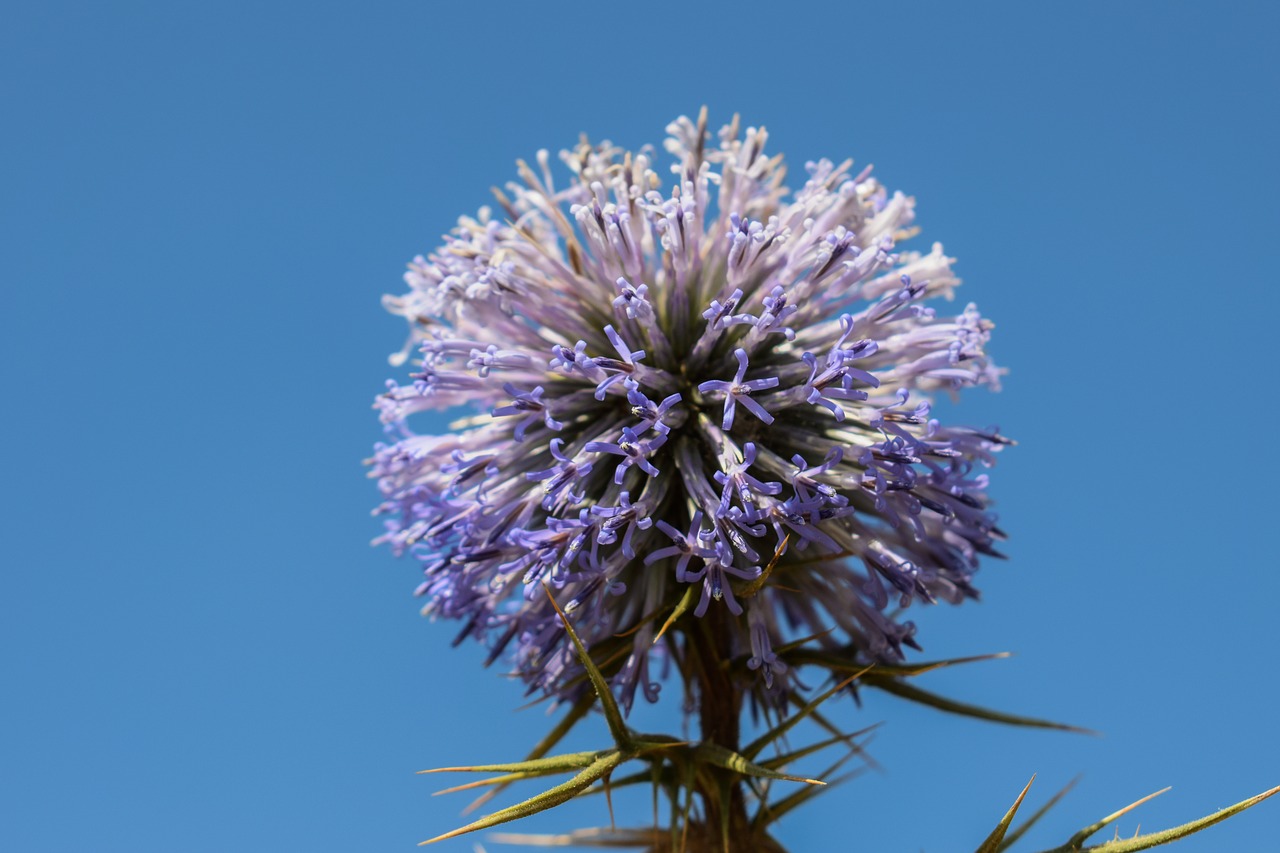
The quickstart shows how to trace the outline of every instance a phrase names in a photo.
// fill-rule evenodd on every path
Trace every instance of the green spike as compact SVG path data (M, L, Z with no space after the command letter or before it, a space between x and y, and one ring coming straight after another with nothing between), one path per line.
M1045 853L1134 853L1179 840L1233 816L1280 792L1280 785L1258 795L1199 819L1170 829L1126 839L1118 839L1098 845L1085 848L1078 846L1084 838L1096 831L1107 823L1152 798L1154 794L1131 805L1076 835L1068 844Z
M440 796L492 785L506 786L514 782L537 778L548 775L552 775L550 771L542 773L513 773L474 781L460 785L434 792L432 796Z
M826 787L807 786L799 789L772 804L762 803L753 820L753 828L762 828L768 824L780 819L788 813L813 798L861 774L866 768L859 768L834 779L828 778L849 759L850 755L845 755L817 777L827 783Z
M1171 787L1167 787L1142 798L1107 816L1095 823L1082 829L1073 835L1066 844L1069 849L1080 849L1087 839L1106 826L1131 811L1168 791Z
M1078 777L1070 782L1055 794L1020 825L1008 833L997 849L997 853L1002 853L1007 850L1015 843L1055 806L1059 803L1075 785L1080 777Z
M759 813L761 825L767 825L778 820L801 805L831 789L835 786L854 778L864 772L865 768L860 768L828 781L826 779L826 787L807 786L799 789L773 804L766 806L762 806Z
M655 829L659 824L659 796L663 773L669 769L667 764L663 762L652 761L649 765L649 774L652 787L652 798L653 820Z
M551 773L572 770L588 766L604 754L614 750L571 753L519 762L447 767L416 771L420 774L430 774L446 772L539 773Z
M421 842L418 846L423 846L528 816L557 806L569 800L605 775L625 759L618 751L610 751L582 770L571 779L519 804L500 810L460 828Z
M742 754L749 759L754 759L768 745L774 742L802 720L811 714L824 702L859 677L862 673L856 673L833 687L802 707L800 711L789 717L778 725L766 732L742 750Z
M632 745L631 737L615 698L603 676L591 658L583 644L572 627L566 615L555 600L549 587L544 583L544 590L553 607L559 615L562 623L576 650L580 661L585 669L599 699L608 725L615 742L620 750L630 752Z
M810 715L814 722L829 732L833 735L840 734L840 729L820 712L815 710ZM871 755L861 747L870 742L870 737L864 743L858 746L858 753L869 769L881 771L885 770L874 759ZM876 723L854 733L856 737L877 729L883 723Z
M677 824L673 822L672 827L673 849L678 849L683 853L687 846L688 832L693 804L696 770L694 761L688 761L685 767L685 774L684 787L686 794L680 825L680 831L677 838Z
M690 584L687 588L683 596L676 605L655 636L652 642L654 645L663 637L666 632L675 622L682 615L692 606L696 584Z
M835 739L839 739L860 737L880 727L884 723L876 723L851 733L846 733L818 710L809 710L809 716L815 724L826 731ZM861 755L870 769L881 769L870 755L863 750L864 744L850 744L850 749ZM805 705L803 698L793 693L789 698L797 708L804 709Z
M868 669L868 674L889 677L912 677L947 667L1012 657L1010 652L997 653L962 657L911 664L892 664L876 663ZM833 670L850 672L867 668L867 664L858 663L850 654L834 653L813 649L797 649L786 656L788 663L816 665Z
M602 672L612 664L621 660L631 653L632 645L620 642L618 637L614 636L601 639L593 647L603 659L593 657L593 662L597 669ZM584 670L566 681L564 686L566 690L591 681L589 673ZM522 710L535 706L549 699L549 696L543 696L517 709ZM590 693L593 705L596 698L594 688Z
M905 699L927 705L942 711L994 722L1026 727L1052 729L1094 735L1098 733L1088 729L1052 721L1009 714L954 700L926 691L893 678L886 678L869 674L862 677L862 683Z
M833 736L844 734L839 726L834 723L817 709L810 711L809 716L815 724L826 731ZM793 702L798 708L803 709L805 704L803 697L793 694L791 698ZM866 730L870 730L879 727L883 723L875 723Z
M822 781L778 772L754 763L742 755L713 743L701 743L695 750L695 756L709 764L733 771L743 775L758 778L776 779L799 782L815 785L825 785Z
M1034 780L1034 774L1006 813L997 826L978 848L976 853L997 853L1008 829Z
M774 651L780 657L787 657L788 662L792 659L794 650L802 650L805 646L811 642L834 632L835 628L833 627L793 640L775 648ZM841 658L847 662L853 659L851 655L849 658Z
M778 769L789 764L839 743L844 743L849 746L852 754L856 754L862 751L860 746L852 741L853 739L871 730L874 726L849 734L837 734L831 737L758 763L769 769Z
M526 761L543 757L562 740L573 727L584 718L594 703L594 696L586 693L572 705L567 715L560 720L552 729L526 756ZM462 815L469 814L502 792L511 783L502 782L475 799L463 810Z
M654 781L654 774L651 767L609 782L613 789L628 787L642 783ZM603 788L592 788L583 792L582 796L592 796L599 793L603 793ZM673 780L659 776L659 784L668 783Z
M527 760L543 757L588 713L595 701L589 696L583 696L572 705L570 710L534 748L526 757Z
M632 732L631 734L633 751L638 755L651 752L655 752L691 745L688 741L680 740L672 736L661 734L652 734L646 733L640 734Z
M736 594L741 598L749 598L754 596L762 589L772 573L781 557L785 552L791 536L789 531L780 542L770 560L758 576L745 584L741 585Z
M611 772L606 772L601 781L604 794L605 794L607 806L610 818L610 830L616 830L616 822L612 799L611 776Z

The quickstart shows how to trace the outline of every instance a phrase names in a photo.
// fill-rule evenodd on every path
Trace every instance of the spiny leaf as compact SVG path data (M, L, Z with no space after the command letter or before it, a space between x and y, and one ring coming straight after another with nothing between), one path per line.
M666 787L675 786L675 779L672 768L668 765L660 765L655 762L653 766L617 779L610 782L610 788L617 789L627 787L647 782ZM604 792L603 787L593 787L583 792L582 797L592 796ZM658 773L653 773L656 767Z
M1027 727L1042 728L1097 735L1093 730L1042 719L1020 716L993 710L943 697L893 678L885 678L868 674L861 679L864 684L903 698L933 707L942 711L994 722Z
M646 753L657 752L690 745L690 741L683 741L667 735L653 734L638 734L632 733L632 745L634 752L638 755Z
M801 721L812 713L824 702L859 677L862 672L853 675L837 684L802 707L800 711L789 717L778 725L766 732L742 750L743 755L752 760L769 744L774 742Z
M1043 805L1017 827L1008 833L997 849L998 853L1002 853L1007 850L1015 843L1061 800L1075 785L1080 777L1078 777L1070 782L1055 794Z
M633 626L623 631L612 634L616 638L623 638L634 635L641 628L650 622L656 620L661 611L662 607L660 606L639 619Z
M842 735L844 734L840 727L831 721L823 714L816 709L809 712L809 717L820 727L833 736ZM802 696L798 694L792 694L791 698L792 702L797 708L802 709L805 707L805 702ZM874 728L879 727L882 723L875 723L869 728Z
M552 729L526 756L526 761L543 757L562 740L567 733L580 721L584 718L594 703L594 696L586 693L572 705L567 715L560 720ZM502 782L473 801L463 810L462 815L469 814L496 796L508 786L511 782Z
M757 814L762 826L777 821L793 810L819 795L862 774L867 768L861 767L834 779L828 780L824 779L826 787L808 786L796 790L787 796L772 804L762 806Z
M1142 798L1107 816L1095 823L1082 829L1070 838L1066 845L1068 849L1079 849L1087 839L1106 826L1136 808L1146 803L1168 791L1171 787L1167 787Z
M601 780L604 793L610 818L610 830L616 829L616 822L612 799L612 790L610 784L610 773L606 773Z
M433 792L432 796L440 796L492 785L507 785L513 782L534 778L539 778L545 775L551 775L551 771L544 773L514 773L478 780Z
M869 769L880 771L884 770L864 748L870 741L869 737L865 742L853 747ZM815 723L833 735L841 733L839 727L830 721L820 712L815 710L810 715ZM879 727L882 723L876 723L864 729L854 733L858 737Z
M813 785L825 785L819 780L806 778L781 773L754 763L742 755L713 743L701 743L694 752L698 758L716 766L748 776L760 778L778 779L805 783Z
M913 677L942 668L1011 657L1011 653L1003 652L908 664L892 664L876 663L867 670L870 675L894 677ZM867 664L857 662L851 654L837 652L833 653L815 649L797 648L786 656L788 663L816 665L836 671L850 671L867 668Z
M690 760L685 766L684 789L686 793L682 814L682 819L679 825L678 848L682 853L687 849L688 834L693 804L696 772L696 764ZM673 821L672 826L673 849L677 848L677 823Z
M446 767L417 771L419 775L446 772L549 773L572 770L588 766L605 754L615 752L616 750L571 753L511 763Z
M1014 818L1022 802L1034 781L1034 774L1006 813L997 826L978 848L976 853L997 853L1008 829Z
M754 597L765 584L781 557L785 552L790 541L791 533L787 532L777 546L773 555L769 562L757 577L745 584L738 592L739 597L746 598Z
M872 730L876 726L871 726L859 731L848 734L836 734L831 737L781 755L759 762L762 766L772 769L778 769L789 764L839 743L844 743L850 748L851 754L857 754L862 751L861 746L855 743L853 739Z
M603 656L592 660L596 669L603 673L609 666L622 660L630 654L633 646L616 637L604 638L593 647ZM566 681L564 686L566 693L581 684L591 682L590 673L584 670ZM552 699L551 695L544 695L516 709L525 710ZM589 694L594 702L596 695L594 689ZM512 673L511 678L518 678L518 674Z
M660 762L652 761L649 767L652 790L652 800L653 822L655 829L659 824L659 796L663 773L671 769L665 762Z
M586 716L594 702L592 698L585 695L576 701L569 711L535 747L526 757L526 761L539 758L547 754L572 728L578 722Z
M766 803L762 797L760 806L752 820L752 827L759 830L769 823L781 819L785 814L806 802L810 799L858 775L868 768L863 767L832 780L829 778L855 754L851 752L845 754L820 774L817 778L827 783L826 787L807 786L799 789L773 804Z
M1280 785L1260 794L1207 816L1171 829L1127 839L1120 839L1085 849L1099 853L1134 853L1179 840L1224 820L1280 792Z
M465 826L420 843L419 847L528 816L557 806L567 801L609 772L623 760L623 756L614 750L602 756L569 780L521 803L498 811Z
M656 644L664 635L666 632L692 605L696 585L689 585L679 602L678 602L653 639L652 644Z
M878 664L875 673L904 677L912 677L945 668L995 660L1003 660L1012 657L1012 652L999 652L977 655L965 656L954 658L908 664Z
M544 582L544 590L553 607L560 617L561 621L577 652L579 659L587 673L601 703L602 709L611 733L618 748L625 751L630 749L631 743L630 733L624 721L620 710L607 682L591 658L583 644L572 627L566 615L555 600L549 587Z
M798 649L815 640L832 633L835 630L834 627L797 639L775 648L775 653L780 657L785 657L794 650Z

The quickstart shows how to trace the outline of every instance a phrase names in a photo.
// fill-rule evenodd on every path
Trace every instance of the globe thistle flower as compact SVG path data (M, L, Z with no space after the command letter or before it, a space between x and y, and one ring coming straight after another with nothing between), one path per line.
M553 592L626 709L638 693L655 701L663 672L681 653L679 636L701 620L715 619L725 653L744 662L752 699L776 704L797 682L777 649L796 638L867 661L898 660L915 642L915 627L891 614L914 603L976 598L973 573L1001 535L987 497L987 469L1006 440L994 431L947 425L930 416L930 394L998 383L999 372L984 352L992 326L971 303L956 312L941 310L959 284L939 243L924 251L898 248L913 233L914 201L846 163L809 162L803 187L789 195L781 156L766 153L766 130L727 125L714 142L700 120L681 118L667 127L671 180L662 181L656 152L584 142L559 156L568 174L558 178L545 151L497 196L498 208L462 218L439 250L408 265L408 292L384 303L411 323L412 337L396 363L421 355L408 381L390 383L375 405L390 437L369 462L383 496L384 543L422 563L424 614L461 621L458 641L471 636L487 644L492 660L508 653L532 691L569 699L589 687L544 586ZM464 409L449 433L416 433L415 414Z

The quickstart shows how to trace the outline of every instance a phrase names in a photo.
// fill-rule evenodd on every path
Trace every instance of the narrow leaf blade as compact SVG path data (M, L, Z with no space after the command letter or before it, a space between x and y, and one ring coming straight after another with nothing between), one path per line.
M893 678L885 678L869 674L862 678L862 683L908 700L924 704L942 711L992 722L1025 727L1040 728L1087 734L1098 734L1092 730L1067 724L1006 713L958 701L926 691Z
M1280 792L1280 785L1253 797L1207 816L1171 829L1125 839L1119 839L1083 849L1089 853L1135 853L1179 840L1233 816ZM1063 847L1051 853L1057 853L1080 848Z
M418 775L448 772L524 773L559 772L579 769L590 765L601 756L602 751L588 751L510 763L458 766L439 768L417 771Z
M594 696L586 693L571 707L567 715L560 720L552 729L526 756L526 760L533 760L543 757L562 740L575 725L585 717L594 703ZM478 797L463 810L462 815L469 814L502 792L511 783L502 782Z
M890 677L913 677L944 668L1013 657L1009 652L987 654L913 663L897 664L876 663L869 669L869 674ZM832 652L810 648L798 648L787 656L788 663L817 665L836 671L852 671L866 667L866 663L859 663L846 653Z
M997 849L998 853L1002 853L1007 850L1027 832L1069 793L1078 781L1078 777L1070 782L1056 793L1044 804L1017 827L1007 834Z
M1167 787L1142 798L1103 818L1099 821L1078 831L1068 842L1067 846L1072 849L1079 849L1087 839L1106 826L1138 807L1167 792L1171 788Z
M977 849L976 853L997 853L1008 829L1024 799L1035 779L1033 775L996 827Z
M624 760L620 753L614 751L606 754L581 771L571 779L521 803L493 813L467 825L422 842L418 846L423 846L528 816L557 806L567 801L605 775Z
M775 779L799 782L815 785L826 785L820 780L785 774L756 764L739 754L713 743L702 743L695 750L697 757L713 765L751 777Z
M575 648L580 661L586 671L600 701L609 729L619 749L626 750L630 748L631 738L620 709L604 677L591 658L582 642L572 627L566 615L555 600L549 587L544 583L544 589L552 605L560 617L562 623Z
M671 626L692 606L694 595L695 585L689 585L685 593L670 614L654 637L652 644L656 644L664 635Z
M848 734L839 733L827 738L760 762L762 766L775 770L839 743L845 744L853 755L863 753L862 745L858 744L854 739L868 732L875 727L873 726Z
M801 721L813 713L821 704L858 678L863 674L863 670L838 683L834 686L803 706L798 712L792 715L776 726L763 734L742 750L742 754L749 759L754 759L769 744L774 742Z

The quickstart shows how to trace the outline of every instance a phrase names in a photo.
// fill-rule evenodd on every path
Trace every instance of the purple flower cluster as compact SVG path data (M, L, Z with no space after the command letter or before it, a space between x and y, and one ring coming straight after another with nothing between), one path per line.
M560 155L568 177L558 184L545 151L497 196L500 209L462 218L440 249L409 264L408 293L385 300L414 330L398 364L416 347L422 360L406 384L391 383L375 404L390 437L369 463L383 496L386 533L377 540L423 564L424 613L463 621L461 634L485 641L495 659L507 651L532 689L564 698L582 689L581 670L543 587L549 585L629 709L638 688L652 701L679 630L655 639L668 613L693 589L689 620L721 607L732 645L756 674L756 697L776 697L794 681L774 648L799 636L873 660L900 658L915 629L885 612L912 602L973 598L972 573L1000 535L988 506L986 469L1006 441L994 431L947 426L930 417L929 393L997 383L1000 372L983 353L991 325L972 304L948 316L925 303L936 296L950 300L958 283L939 244L924 253L896 249L912 233L913 199L884 189L869 173L824 160L807 164L808 180L793 196L783 186L782 157L765 153L766 131L729 124L714 143L704 124L681 117L667 128L673 180L665 190L651 148L634 153L586 142ZM419 412L471 408L445 435L419 435L409 424Z

